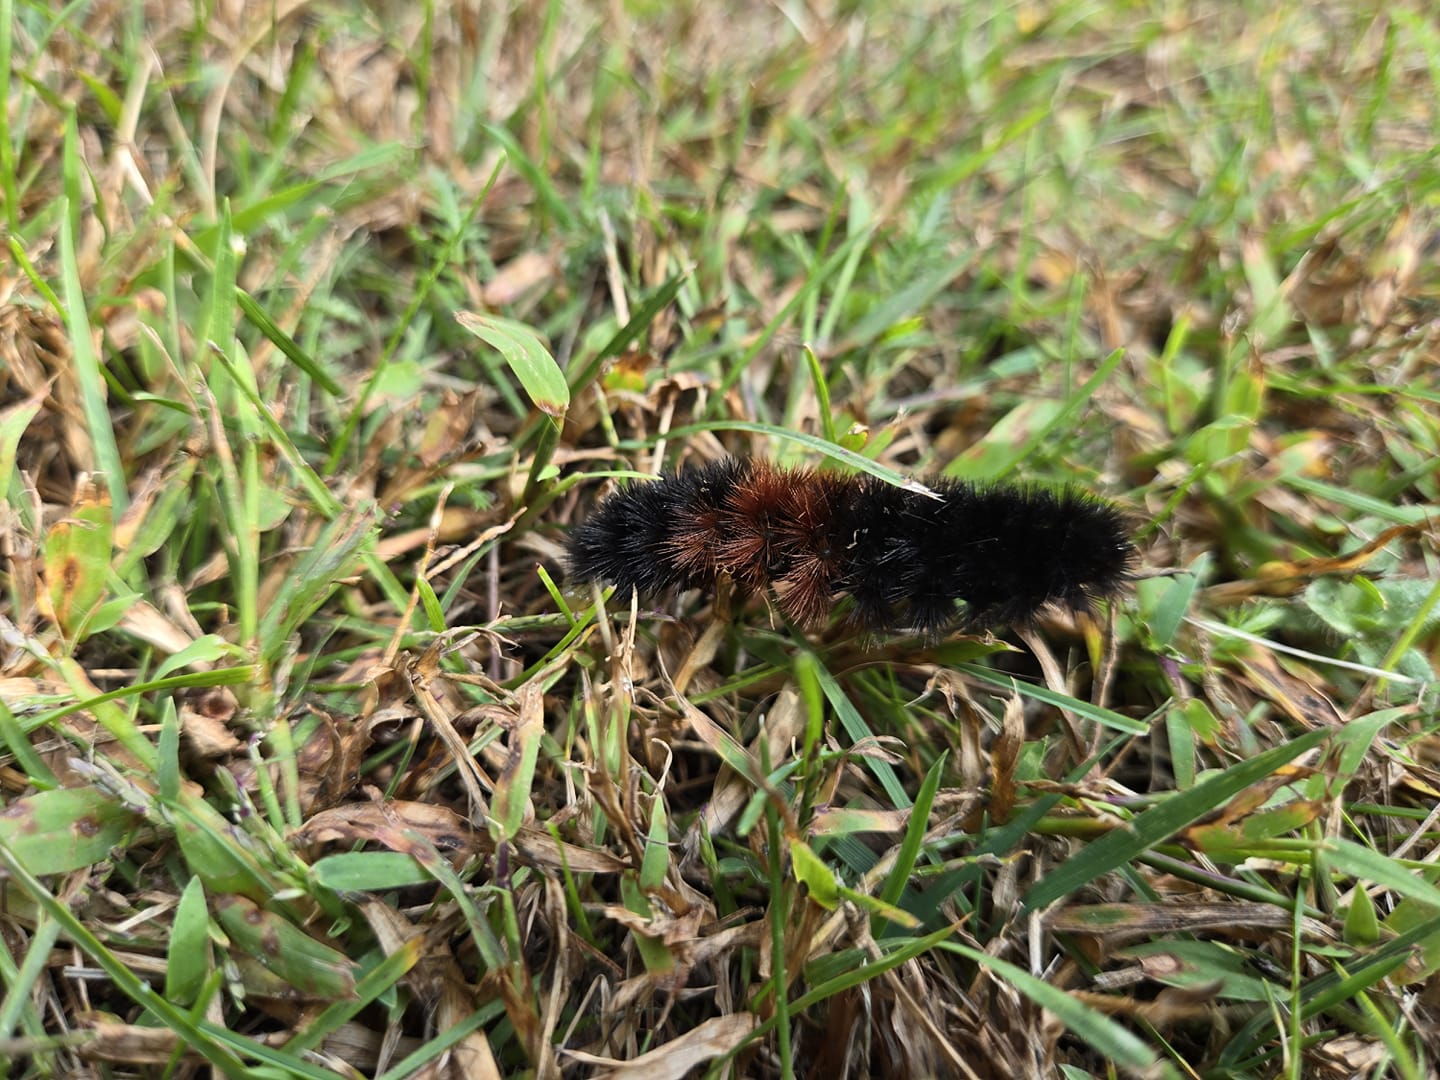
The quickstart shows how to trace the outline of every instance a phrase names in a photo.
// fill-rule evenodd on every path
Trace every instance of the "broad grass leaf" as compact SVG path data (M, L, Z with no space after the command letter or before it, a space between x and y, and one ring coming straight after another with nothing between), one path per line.
M829 867L813 850L808 844L797 838L789 841L792 871L797 881L805 884L810 898L828 911L834 911L839 899L834 872Z
M305 997L327 1001L354 995L357 966L347 956L315 939L279 914L260 907L245 897L233 895L218 898L215 903L216 918L235 946Z
M166 952L165 999L187 1007L194 1004L212 967L210 944L210 920L203 883L198 877L192 877L182 893L171 923L171 930Z
M69 873L90 866L108 857L113 849L120 846L141 822L140 816L120 803L114 796L93 787L50 790L14 800L0 812L0 842L35 875Z
M113 523L110 500L98 486L87 480L78 487L69 515L47 529L44 547L44 563L49 602L55 619L68 639L77 643L105 592L112 551Z
M338 892L378 892L421 884L433 880L433 876L409 854L389 851L370 851L366 852L347 852L320 858L311 865L311 876L320 885Z
M553 418L563 417L569 405L570 393L565 376L535 331L523 324L510 320L463 311L456 314L457 322L499 352L536 407Z

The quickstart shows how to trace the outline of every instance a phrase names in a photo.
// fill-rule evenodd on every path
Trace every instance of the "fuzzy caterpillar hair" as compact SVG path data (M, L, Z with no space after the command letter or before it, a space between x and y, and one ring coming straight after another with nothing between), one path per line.
M620 596L653 596L680 589L711 587L723 573L748 590L772 589L782 610L800 625L821 621L843 595L851 597L855 621L869 630L912 628L933 635L957 623L976 628L1026 623L1049 604L1078 611L1116 593L1128 577L1134 553L1121 512L1107 502L1074 490L972 485L943 479L932 484L937 500L866 475L838 476L806 468L788 469L755 459L727 459L646 483L631 484L608 497L571 535L568 566L573 579L614 583Z

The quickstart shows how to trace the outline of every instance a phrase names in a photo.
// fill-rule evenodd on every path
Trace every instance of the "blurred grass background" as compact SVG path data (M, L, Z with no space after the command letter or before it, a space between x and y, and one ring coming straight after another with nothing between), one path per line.
M1435 1073L1440 894L1435 885L1437 380L1436 143L1440 33L1426 4L1017 3L592 4L78 3L60 9L0 0L7 94L0 162L7 258L0 270L0 794L0 1055L17 1076L967 1076L1427 1077ZM842 446L903 475L1081 484L1131 511L1143 556L1133 596L1093 620L1054 620L1005 640L856 640L842 625L800 637L756 598L734 612L695 595L639 605L564 587L565 530L621 477L736 453L834 465Z

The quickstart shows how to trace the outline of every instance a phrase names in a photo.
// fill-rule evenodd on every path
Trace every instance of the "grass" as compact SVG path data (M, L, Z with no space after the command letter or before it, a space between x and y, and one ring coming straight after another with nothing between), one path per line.
M684 1076L1427 1077L1437 1070L1436 706L1440 420L1433 263L1440 42L1425 5L1156 3L795 7L696 4L306 7L0 3L8 82L0 165L9 261L0 272L0 744L0 1070L11 1076ZM563 539L612 481L727 452L906 476L1077 483L1117 499L1134 515L1143 561L1133 593L1095 620L1056 619L1005 640L858 640L838 625L805 636L781 625L760 597L731 611L701 595L640 607L564 583Z

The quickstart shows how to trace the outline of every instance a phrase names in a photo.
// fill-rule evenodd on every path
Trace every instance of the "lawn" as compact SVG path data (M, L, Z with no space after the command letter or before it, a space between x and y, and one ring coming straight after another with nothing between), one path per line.
M30 1077L1159 1077L1423 1080L1440 1070L1440 567L1440 275L1437 252L1440 30L1427 3L1084 2L399 4L78 2L64 7L0 0L7 106L0 135L0 485L0 1075ZM811 483L877 500L960 482L1053 506L1112 506L1136 548L1120 590L1017 622L863 620L859 594L810 602L754 579L637 594L567 574L569 537L617 492L729 457L822 471ZM996 555L995 582L1067 570L1066 553L1034 543ZM933 543L954 552L990 526L966 521Z

